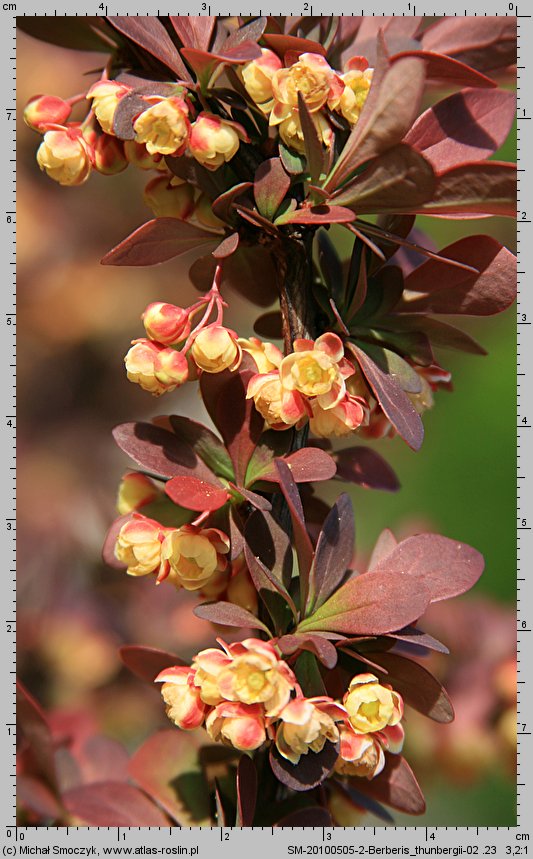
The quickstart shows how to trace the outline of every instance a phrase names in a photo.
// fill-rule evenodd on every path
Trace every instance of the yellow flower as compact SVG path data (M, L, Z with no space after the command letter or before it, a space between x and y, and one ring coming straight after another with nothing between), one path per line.
M160 493L155 483L147 476L138 472L132 472L124 475L120 484L117 497L117 510L122 516L139 509L141 507L154 501L159 497Z
M304 135L300 119L298 110L294 109L280 122L279 129L280 136L283 142L289 147L303 154L305 153ZM312 117L319 136L323 144L327 149L331 146L333 138L333 133L330 125L325 116L321 113L315 113Z
M88 179L92 167L89 147L78 128L47 131L37 153L37 161L41 170L46 171L47 175L62 185L69 186L76 186L82 184Z
M242 68L241 74L246 90L252 99L265 113L271 109L273 93L272 86L272 76L283 67L281 61L275 53L268 49L262 47L261 52L261 57L246 64Z
M248 706L237 702L223 702L215 707L209 714L206 720L205 726L208 734L213 741L222 743L243 751L251 751L260 747L266 741L265 721L261 706L254 705Z
M145 188L143 196L144 201L156 217L171 217L183 220L187 220L194 210L194 187L187 182L176 177L162 175L155 177L149 181Z
M189 152L198 162L210 170L215 170L233 158L239 148L241 140L248 141L248 137L244 129L240 124L223 119L211 113L201 112L192 126L189 142Z
M131 88L112 80L99 81L90 88L87 94L87 98L92 100L92 108L103 131L110 135L114 135L113 126L114 116L118 103L122 97L132 90Z
M167 167L164 158L159 154L150 154L145 145L134 140L128 140L124 142L124 153L129 164L139 169L146 170L155 170L167 172Z
M340 754L334 770L342 775L364 777L371 779L381 772L385 764L385 757L382 747L376 738L371 734L358 734L350 726L341 726L340 731Z
M368 423L368 404L360 398L356 398L346 394L344 398L333 408L324 409L316 399L312 403L313 416L310 420L310 428L314 435L325 438L338 437L343 437L355 431L362 425Z
M118 535L115 547L115 557L127 566L127 574L135 576L143 576L160 570L162 564L161 545L165 530L160 524L137 513L136 515L122 526Z
M289 391L297 391L307 397L317 397L321 408L332 408L342 400L346 392L344 379L354 369L344 358L344 350L342 342L338 336L332 333L322 334L316 341L301 339L295 340L293 345L294 351L283 359L280 368L280 377L282 385Z
M349 721L356 732L363 734L382 731L385 727L397 725L401 719L403 711L403 702L401 696L389 687L380 684L377 677L371 674L363 674L355 676L351 681L349 688L343 700L344 705L348 713Z
M273 344L269 342L263 342L257 338L253 337L249 339L239 338L238 343L244 351L251 355L257 367L259 373L265 374L277 369L280 366L283 356L280 350Z
M226 369L236 369L241 361L242 352L234 332L220 325L214 325L203 329L197 334L191 349L192 356L199 369L209 373L219 373Z
M289 701L290 694L296 682L293 673L284 661L279 659L273 647L264 642L251 639L241 643L243 645L240 649L235 646L231 648L232 661L218 673L216 680L219 692L225 700L250 704L263 704L265 708L265 716L276 717Z
M264 419L268 427L277 430L284 430L292 426L302 426L306 421L309 414L307 405L303 397L296 391L288 391L282 384L278 372L274 373L258 374L250 379L247 390L247 398L253 398L255 406Z
M188 141L190 130L190 123L188 117L188 108L186 104L181 98L175 96L162 99L141 113L134 122L135 139L139 143L145 144L147 151L152 155L157 153L163 155L181 155L185 149Z
M229 540L226 535L216 529L203 529L190 525L185 525L180 528L171 532L164 540L161 557L169 563L173 581L187 590L200 590L217 571L225 569L227 562L225 556L229 551Z
M341 76L344 85L344 89L341 95L336 109L341 112L345 119L353 126L358 120L366 99L372 81L373 69L368 68L363 71L357 69L351 70Z
M46 131L47 125L54 124L63 125L69 117L71 112L71 107L69 103L58 97L45 95L38 95L29 100L24 110L24 120L29 127L36 131L41 132Z
M314 114L330 102L336 102L345 87L338 74L330 67L325 58L318 54L310 53L302 53L295 64L287 68L282 68L272 76L272 86L274 105L270 118L270 125L278 124L287 118L293 110L298 107L298 93L302 95L309 110Z
M142 389L157 396L174 389L186 381L189 373L187 359L182 353L146 339L140 339L134 342L124 359L128 378L132 382L139 384Z
M334 722L345 718L345 713L342 707L328 697L310 699L296 698L289 702L279 715L279 721L276 733L276 745L281 755L292 763L297 765L301 756L311 751L317 753L323 750L326 741L335 742L339 739L339 732Z
M166 713L169 719L178 727L184 730L191 730L201 726L204 722L206 707L200 697L198 689L194 683L195 670L188 667L180 667L176 666L163 670L154 682L162 682L161 694L166 705Z

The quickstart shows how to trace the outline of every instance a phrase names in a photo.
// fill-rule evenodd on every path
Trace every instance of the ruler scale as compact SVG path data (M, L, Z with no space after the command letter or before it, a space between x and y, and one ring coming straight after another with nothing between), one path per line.
M1 792L0 839L4 856L33 855L155 855L226 856L271 855L272 850L281 856L440 856L527 856L533 852L533 827L529 827L533 798L533 698L531 668L533 653L533 590L529 565L533 560L533 458L530 441L533 430L533 389L530 381L533 370L533 301L528 283L533 275L533 171L529 169L529 158L533 150L533 64L529 59L533 44L533 21L528 5L515 3L455 5L442 10L426 4L382 2L376 7L358 9L338 0L332 10L301 2L289 11L284 7L240 9L200 1L183 11L176 6L169 12L148 1L140 8L120 8L102 3L56 7L41 0L34 7L26 3L0 3L1 84L3 96L0 109L1 195L2 281L0 315L3 332L0 342L2 370L0 377L0 445L2 472L0 527L3 570L0 577L2 685L0 727L0 788ZM343 15L480 15L516 16L518 28L517 113L518 184L517 427L517 591L518 724L517 826L510 827L417 827L415 817L410 827L365 825L357 828L255 829L92 827L89 836L86 827L16 828L15 764L16 574L16 292L15 283L16 261L16 16L156 15L167 14L258 15L262 14Z

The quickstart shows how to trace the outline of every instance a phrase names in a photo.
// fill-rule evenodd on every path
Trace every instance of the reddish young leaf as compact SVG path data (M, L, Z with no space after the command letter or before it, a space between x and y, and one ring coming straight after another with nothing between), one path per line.
M204 403L228 450L234 467L236 482L240 485L244 484L247 466L264 427L264 420L255 407L252 400L245 398L249 380L257 371L255 363L251 357L244 353L240 368L235 371L227 370L217 374L201 373L200 387Z
M356 446L342 449L335 454L335 460L337 467L336 477L340 480L357 484L365 488L378 489L393 492L397 491L400 486L398 478L392 468L381 455L371 448L362 446Z
M327 630L354 635L382 635L410 624L421 616L429 604L431 596L422 578L413 582L413 577L404 570L362 574L351 579L343 585L321 606L309 617L303 620L296 632L320 631Z
M106 18L113 27L165 65L177 75L178 79L185 81L191 81L191 77L183 63L175 46L163 25L156 16L114 16Z
M221 601L216 602L205 603L194 608L194 614L198 617L216 624L233 627L259 629L270 635L270 631L267 626L260 621L255 615L238 605L232 603Z
M399 543L393 533L388 529L384 529L380 534L373 549L368 565L368 570L370 571L374 570L378 563L391 554L394 549Z
M113 433L114 440L121 449L142 468L165 477L186 476L192 476L217 484L216 476L198 457L192 448L167 430L152 424L139 422L122 424L114 428Z
M287 634L278 639L277 644L283 654L287 655L291 655L301 650L305 650L315 655L326 668L333 669L337 663L337 649L328 639L321 635L309 633L307 634Z
M310 806L292 812L274 824L275 828L292 827L290 828L315 827L328 827L332 826L332 820L330 814L326 809L319 806Z
M223 50L227 50L240 44L249 41L256 42L262 37L267 25L268 20L265 16L261 16L254 19L230 33L223 44Z
M53 793L57 796L57 779L54 758L54 749L51 731L44 713L37 702L20 681L16 680L16 719L22 735L30 748L35 767Z
M253 186L253 182L242 182L235 185L217 197L212 203L211 207L214 215L224 221L231 221L233 210L233 202L240 197L245 195Z
M290 584L293 567L293 560L291 543L287 533L271 514L257 511L248 518L245 529L245 535L249 554L258 559L271 575L287 588Z
M425 82L425 69L423 61L414 58L409 58L396 61L384 74L380 81L373 82L370 93L374 92L372 99L368 98L359 121L354 127L325 185L328 191L333 191L346 181L359 165L381 154L400 143L418 114Z
M269 220L273 220L278 209L290 188L290 178L285 171L279 158L273 158L262 161L255 173L254 190L255 202L261 214Z
M217 243L217 236L210 232L175 218L164 217L151 220L142 225L105 255L101 261L101 265L125 265L142 266L159 264L203 245L213 244Z
M224 238L220 244L212 252L212 256L216 259L226 259L234 254L238 248L240 239L238 233L234 232Z
M516 257L491 236L470 236L459 240L442 251L451 258L461 261L467 261L478 269L479 274L471 274L457 268L449 269L445 279L439 276L439 264L432 260L428 260L412 271L405 281L405 293L401 304L397 307L397 311L449 314L491 315L502 311L511 305L516 297Z
M323 604L339 585L352 564L355 548L355 528L354 513L351 501L347 494L342 494L334 504L324 522L317 541L314 558L309 577L309 609L318 608Z
M424 433L422 421L407 395L397 383L387 374L382 371L368 356L365 352L353 343L346 344L358 362L367 381L374 393L383 411L399 434L413 450L419 450L423 441Z
M289 508L293 530L293 537L298 559L300 588L300 599L302 607L306 605L309 585L309 574L313 558L313 546L307 530L301 499L290 469L283 459L276 459L276 465L279 475L280 487Z
M405 137L405 142L423 154L437 171L442 171L469 161L483 160L494 153L505 142L514 121L516 110L516 99L514 93L501 90L467 90L453 95L439 102L420 116Z
M249 827L253 826L257 797L258 783L257 772L253 760L245 754L241 757L238 765L236 779L237 801L237 809L235 826L239 827Z
M434 80L450 85L457 85L463 87L473 87L492 88L496 87L496 83L486 76L467 65L442 53L419 50L404 50L391 57L391 62L407 57L415 57L425 61L427 79Z
M205 733L200 731L181 732L173 728L157 732L149 737L133 756L129 766L130 776L146 793L159 803L172 818L181 826L205 826L211 823L209 803L209 789L199 762L199 749L205 742Z
M286 53L290 51L298 53L315 53L326 57L326 51L324 47L317 42L302 38L290 35L266 33L262 36L262 41L283 60Z
M253 506L257 509L267 512L272 509L272 505L268 499L258 493L252 491L243 487L238 487L234 484L231 484L231 488L238 492Z
M108 781L75 787L65 792L63 798L65 806L70 813L91 826L137 827L141 826L168 827L168 819L158 807L143 793L131 785L120 782Z
M373 567L372 573L397 574L413 578L417 583L421 583L427 591L431 602L447 599L463 593L473 587L479 578L484 568L484 559L480 553L468 545L439 535L428 533L410 537L398 544L396 548Z
M174 29L179 37L183 47L188 47L197 48L203 51L208 50L216 20L216 16L187 16L169 16L170 21Z
M116 740L103 736L96 735L89 737L82 742L77 744L72 750L73 755L80 768L81 779L80 783L87 784L109 780L124 782L128 781L128 769L129 756L124 746Z
M332 479L337 471L334 459L326 452L318 448L307 447L283 456L283 460L289 466L295 483L305 483ZM272 482L279 482L279 474L273 460L253 479Z
M454 57L467 65L483 71L490 71L505 68L516 63L517 19L512 16L461 16L457 17L445 16L426 29L422 36L421 41L424 50L435 51Z
M223 506L229 499L229 492L219 484L207 482L196 477L180 475L169 480L165 485L165 492L173 502L187 509L201 512L208 511L212 512Z
M359 213L380 213L404 211L420 206L431 200L434 193L436 180L432 167L427 160L414 149L404 144L398 144L374 159L363 172L341 190L339 194L333 197L334 203L343 206L349 206Z
M423 814L426 808L425 800L413 772L403 757L398 755L387 755L384 770L373 780L357 779L357 791L402 812L415 815Z
M326 779L333 769L338 757L338 746L327 740L322 751L317 753L311 751L301 756L299 761L296 765L280 755L274 744L270 749L270 764L276 778L289 788L296 791L307 791L317 786Z
M446 171L438 176L436 188L432 199L417 208L411 207L411 211L447 216L460 215L497 215L516 217L517 201L516 165L508 163L489 161L463 164Z
M445 690L437 679L420 664L410 659L391 653L385 653L381 651L375 655L387 672L383 679L402 695L404 702L434 721L442 723L448 723L454 720L454 711L450 700Z
M126 645L119 648L119 654L122 661L127 668L137 677L151 684L162 670L172 666L183 666L188 664L175 655L159 649L150 647L131 645Z
M318 205L313 207L301 208L280 216L275 222L278 226L292 223L305 225L343 223L351 223L355 218L354 212L349 209L339 205Z
M387 638L403 642L416 648L421 648L425 656L425 651L431 650L448 655L450 651L444 644L416 627L409 626L404 629L397 632L392 632L387 634Z
M246 221L262 229L268 234L275 237L279 237L279 232L276 226L264 217L258 212L246 206L234 203L234 210Z

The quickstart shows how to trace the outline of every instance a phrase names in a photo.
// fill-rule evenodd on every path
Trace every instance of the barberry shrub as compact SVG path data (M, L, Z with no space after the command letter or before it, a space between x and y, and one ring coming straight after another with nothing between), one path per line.
M143 334L136 333L124 360L128 379L155 397L165 396L165 417L117 426L114 440L138 469L125 473L118 492L118 516L105 539L104 558L117 571L199 594L195 614L219 628L233 628L231 639L199 652L189 665L173 654L133 645L121 649L125 666L160 690L172 728L147 740L129 762L124 780L105 770L97 785L85 779L80 749L61 752L77 759L80 783L63 789L51 731L35 700L22 688L19 713L25 738L23 799L41 819L80 819L91 824L177 825L343 825L366 810L390 821L386 806L419 815L426 805L414 775L402 753L404 704L440 723L453 720L453 706L438 680L421 665L422 656L447 648L422 630L420 620L429 604L457 596L473 586L484 568L478 551L446 537L424 532L400 541L384 529L367 564L356 557L354 516L349 496L343 492L330 509L315 493L324 481L355 483L371 489L397 490L399 481L385 459L360 441L399 434L414 451L423 445L423 414L452 379L440 355L448 349L483 355L483 348L448 317L495 315L513 303L516 289L515 258L491 236L473 234L437 250L414 224L417 214L462 219L516 215L515 167L490 158L507 138L515 113L514 95L497 84L516 61L515 18L297 18L167 17L71 18L60 34L50 19L19 18L22 28L40 39L109 53L109 60L80 97L38 95L28 103L24 119L43 138L36 155L39 167L63 186L81 185L96 171L110 176L126 169L148 171L144 199L154 216L104 256L103 265L151 266L175 258L201 294L189 307L155 300L142 312ZM238 290L261 309L245 333L228 327L229 290ZM180 387L198 386L211 426L203 425L180 413ZM341 258L332 224L351 240L349 259ZM179 788L194 773L194 793ZM256 804L259 779L263 803Z

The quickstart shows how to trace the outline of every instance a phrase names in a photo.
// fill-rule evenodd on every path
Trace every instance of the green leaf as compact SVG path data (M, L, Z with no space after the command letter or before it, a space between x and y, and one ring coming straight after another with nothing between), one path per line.
M308 651L304 651L300 655L295 663L294 670L299 683L302 688L303 694L308 697L327 695L327 691L319 669L317 660L313 654Z
M186 417L172 415L169 419L174 432L177 437L191 446L196 453L215 474L228 480L235 481L235 476L229 453L218 437L205 426Z

